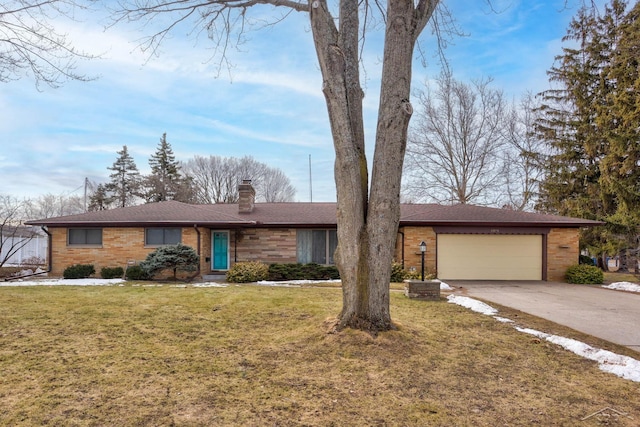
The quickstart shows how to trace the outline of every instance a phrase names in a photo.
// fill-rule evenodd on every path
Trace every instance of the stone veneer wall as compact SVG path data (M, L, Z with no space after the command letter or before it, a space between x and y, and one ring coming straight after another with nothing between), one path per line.
M148 254L157 248L144 246L144 228L120 227L104 227L101 246L67 246L67 228L49 228L52 238L52 276L62 276L63 272L68 266L76 264L93 264L98 276L102 267L115 267L119 266L126 268L129 261L139 262L144 260ZM182 228L182 243L190 246L197 250L197 234L194 228Z
M267 263L297 263L297 238L296 229L280 228L269 228L267 229L245 229L237 232L231 231L231 244L230 246L232 266L237 259L237 262L252 261L261 261ZM235 239L237 239L237 252L234 254L234 250Z
M550 231L547 238L547 281L559 281L564 282L567 268L572 265L577 264L579 260L579 229L573 228L555 228Z

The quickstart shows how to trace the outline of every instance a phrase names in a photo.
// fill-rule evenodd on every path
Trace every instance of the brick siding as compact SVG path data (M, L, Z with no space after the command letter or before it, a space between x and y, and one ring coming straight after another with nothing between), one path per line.
M568 267L579 262L579 230L574 228L572 229L564 228L562 229L552 229L547 238L547 280L552 281L565 281L565 274Z

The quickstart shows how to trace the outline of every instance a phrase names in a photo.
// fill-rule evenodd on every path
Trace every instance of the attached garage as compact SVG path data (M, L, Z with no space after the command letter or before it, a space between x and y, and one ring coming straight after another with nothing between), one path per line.
M543 280L543 235L477 234L437 234L437 270L439 278L453 280Z

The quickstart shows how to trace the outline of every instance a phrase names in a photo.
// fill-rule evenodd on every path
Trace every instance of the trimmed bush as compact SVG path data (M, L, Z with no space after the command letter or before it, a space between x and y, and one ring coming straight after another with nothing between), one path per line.
M590 257L585 255L580 255L579 258L579 264L590 265L596 266L595 265L594 260Z
M122 278L124 275L124 269L121 267L115 267L111 268L107 267L105 267L101 269L101 277L104 279Z
M314 263L303 264L297 263L293 264L273 264L269 265L269 274L268 279L273 281L294 280L330 280L339 279L340 277L337 267L330 265L322 265Z
M95 269L93 265L85 264L76 264L66 268L63 273L63 277L66 279L74 279L87 278L94 274L95 274Z
M405 280L417 280L421 279L421 272L415 269L409 270L403 269L402 264L397 262L392 262L391 283L399 283ZM435 278L435 274L428 273L425 269L425 275L424 279L429 280Z
M247 283L265 280L269 277L269 268L266 264L259 262L241 262L233 265L226 275L226 281L233 283Z
M144 261L140 263L141 267L151 278L165 270L171 270L173 274L173 279L176 280L178 271L190 272L197 271L199 260L197 253L192 247L178 243L177 245L168 245L159 247L153 252L149 253Z
M602 284L604 280L604 275L602 270L596 266L583 264L577 264L579 265L574 265L568 268L566 274L566 280L568 283L579 284Z
M151 279L149 275L140 265L134 265L127 268L125 275L126 280L136 281L141 280L149 280Z

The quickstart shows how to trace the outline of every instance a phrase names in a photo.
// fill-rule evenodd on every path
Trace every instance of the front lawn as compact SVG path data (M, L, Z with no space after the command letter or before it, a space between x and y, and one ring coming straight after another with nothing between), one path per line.
M409 300L398 291L391 294L392 316L400 330L373 337L351 329L338 334L328 333L333 317L340 311L340 289L233 286L222 288L170 287L166 285L155 287L0 287L0 426L213 426L217 425L248 426L515 426L606 425L635 426L640 418L640 384L600 371L596 364L497 321L454 304ZM564 335L637 358L638 354L524 314L501 308L501 314L537 330ZM629 418L608 410L588 417L607 407L629 414Z

